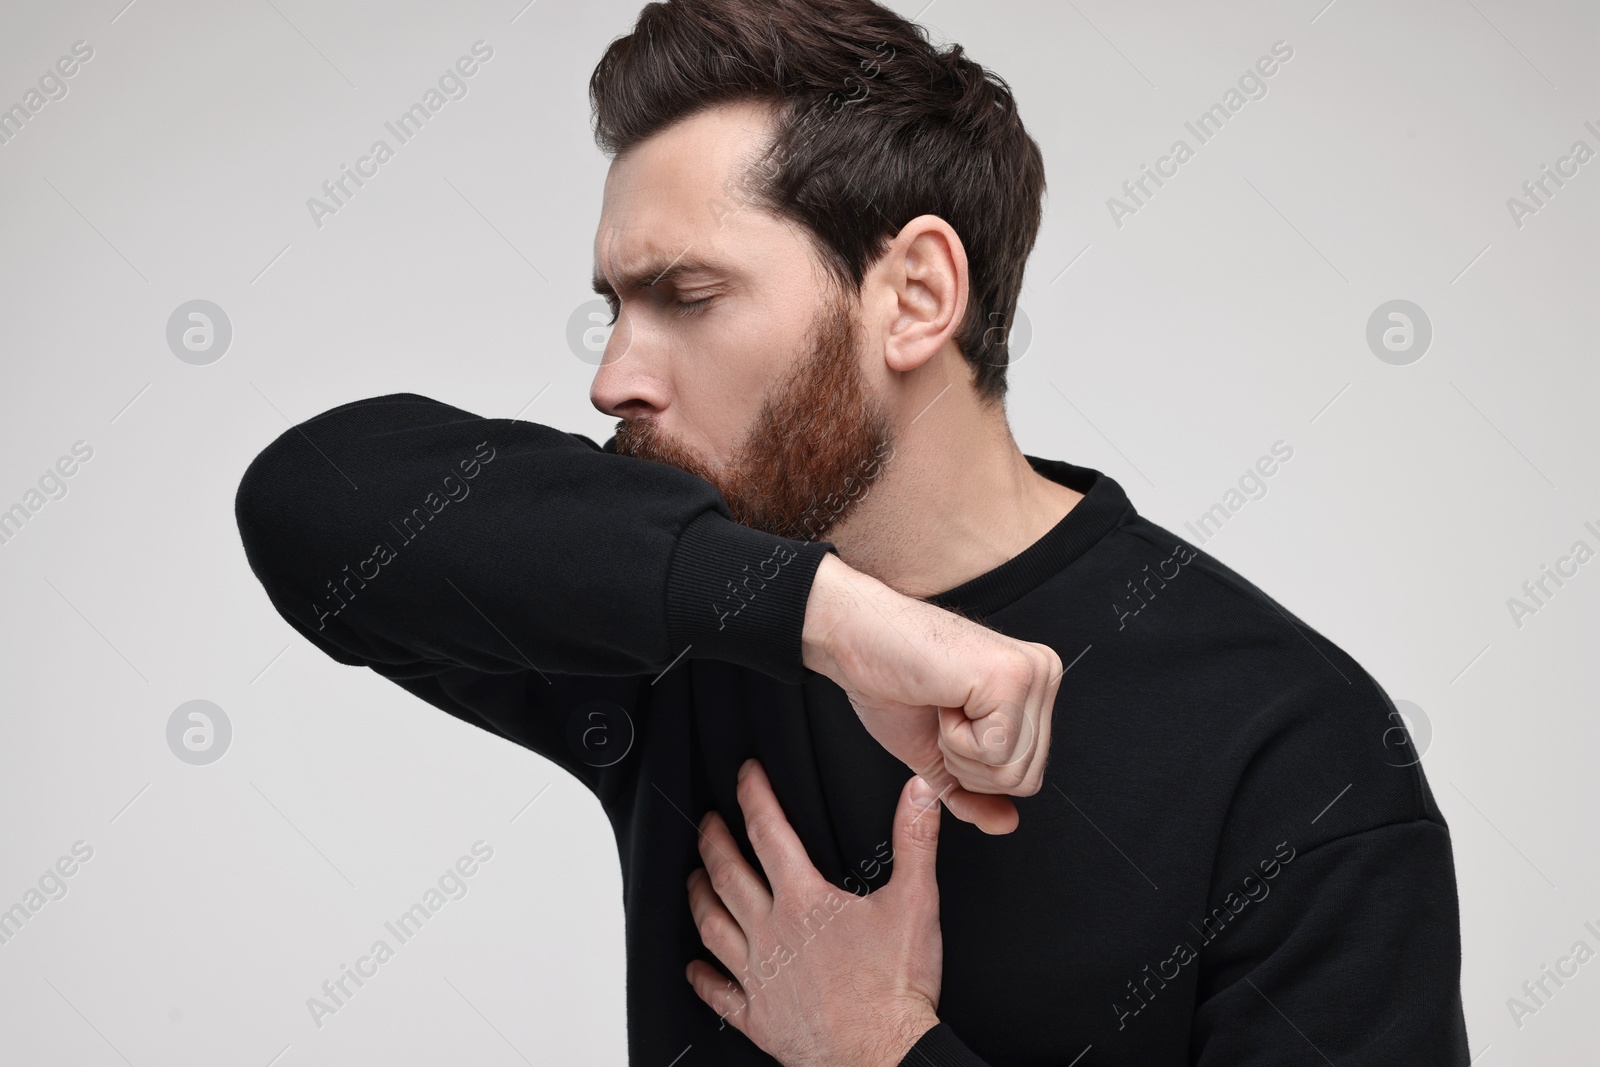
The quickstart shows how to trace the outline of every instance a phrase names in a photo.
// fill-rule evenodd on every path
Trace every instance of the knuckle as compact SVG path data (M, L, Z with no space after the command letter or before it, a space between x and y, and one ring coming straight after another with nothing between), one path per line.
M711 883L719 897L726 899L728 892L735 884L737 877L737 873L731 863L724 862L716 865L710 869L710 875Z
M925 844L937 838L939 832L941 812L935 809L930 809L925 816L914 818L906 828L906 834L908 839L914 842Z
M1034 674L1033 679L1035 688L1042 688L1050 683L1055 672L1059 670L1059 659L1051 654L1042 654L1035 660Z
M827 912L821 899L800 894L785 894L782 898L774 900L774 917L777 922L777 928L789 930L808 929L825 921Z
M1014 731L1009 723L997 723L984 730L980 738L981 747L987 758L998 765L1003 765L1013 758L1015 747Z
M790 894L780 894L774 898L771 915L775 927L783 929L798 926L806 914L805 904Z

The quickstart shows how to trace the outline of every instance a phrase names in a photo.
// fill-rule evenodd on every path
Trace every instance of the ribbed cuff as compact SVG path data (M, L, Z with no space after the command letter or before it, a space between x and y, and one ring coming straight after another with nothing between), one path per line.
M900 1061L900 1067L987 1067L986 1062L961 1041L946 1023L940 1022L924 1033Z
M674 653L692 645L694 658L715 658L754 669L780 680L797 684L805 680L801 641L807 604L815 572L825 554L835 550L832 543L794 540L756 531L712 510L697 517L682 531L671 560L667 586L667 634Z

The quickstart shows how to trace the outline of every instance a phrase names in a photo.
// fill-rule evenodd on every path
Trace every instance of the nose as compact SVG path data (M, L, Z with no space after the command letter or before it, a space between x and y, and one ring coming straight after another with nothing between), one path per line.
M601 363L591 384L590 401L596 409L612 417L630 419L663 411L670 401L667 381L634 342L625 312L619 319L608 340Z

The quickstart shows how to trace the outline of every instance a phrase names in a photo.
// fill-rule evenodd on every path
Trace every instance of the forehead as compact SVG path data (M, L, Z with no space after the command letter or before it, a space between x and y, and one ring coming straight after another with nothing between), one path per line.
M593 246L597 273L609 279L630 276L652 266L664 267L675 258L717 259L737 243L758 235L776 235L789 227L741 198L736 185L754 157L771 141L772 117L768 106L741 102L721 105L681 120L647 139L613 161L606 178L601 216Z

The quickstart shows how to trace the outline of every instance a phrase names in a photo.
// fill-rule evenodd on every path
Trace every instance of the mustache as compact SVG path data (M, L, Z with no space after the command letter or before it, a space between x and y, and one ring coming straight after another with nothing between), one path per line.
M859 504L866 487L882 473L882 452L893 436L892 417L883 403L867 395L858 363L862 332L847 303L840 303L819 313L801 350L808 353L765 389L757 410L737 440L720 447L687 417L683 421L690 438L709 451L700 451L665 429L660 410L619 422L612 448L616 453L663 463L701 478L720 492L735 523L801 541L823 536Z
M663 432L656 417L648 416L618 422L614 444L615 451L619 454L666 464L691 473L715 484L714 472L698 455Z

